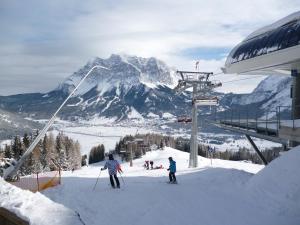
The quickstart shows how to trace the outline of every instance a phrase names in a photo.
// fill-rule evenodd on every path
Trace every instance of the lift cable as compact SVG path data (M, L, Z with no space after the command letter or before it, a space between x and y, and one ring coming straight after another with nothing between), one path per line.
M215 76L219 75L224 74L224 72L220 72L218 73L214 73L210 76Z
M257 78L262 76L266 76L264 75L256 75L256 76L248 78L239 79L235 80L231 80L223 82L222 83L222 84L227 83L235 82L239 81L252 79Z

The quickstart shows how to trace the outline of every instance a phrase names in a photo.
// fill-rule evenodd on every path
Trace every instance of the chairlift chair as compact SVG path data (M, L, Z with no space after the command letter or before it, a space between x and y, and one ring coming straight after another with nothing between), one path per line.
M177 122L182 123L187 123L192 122L192 118L185 115L178 117Z

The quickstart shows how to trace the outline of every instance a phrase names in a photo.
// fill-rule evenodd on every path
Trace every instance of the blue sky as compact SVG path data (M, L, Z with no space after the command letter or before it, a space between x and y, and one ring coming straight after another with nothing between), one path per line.
M0 0L0 95L30 92L46 92L53 89L68 76L77 70L93 57L108 57L112 54L124 53L144 57L155 57L165 61L168 65L181 69L194 69L195 61L200 61L200 68L206 71L218 71L224 63L226 56L232 48L246 37L251 32L261 27L269 24L300 9L300 0L239 0L213 0L209 1L199 0L176 1L172 0L120 0L116 1L100 0L74 1L62 0L41 1L37 0ZM227 86L225 91L240 92L250 92L261 79L240 83L238 91L235 86ZM235 76L222 76L221 80L232 80Z

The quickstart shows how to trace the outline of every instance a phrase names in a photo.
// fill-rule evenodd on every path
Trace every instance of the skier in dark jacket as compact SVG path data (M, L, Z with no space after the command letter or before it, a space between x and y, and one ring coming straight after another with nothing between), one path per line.
M167 170L170 171L169 174L169 181L170 179L169 183L177 183L176 176L175 177L176 169L176 163L172 158L172 157L167 158L169 159L170 166L169 167Z
M153 165L154 163L155 162L151 161L150 162L151 169L153 169Z
M110 178L110 181L112 188L115 188L114 179L115 179L117 186L117 188L120 188L120 184L119 180L117 176L117 172L121 172L122 171L120 165L116 159L115 161L112 154L109 154L109 159L105 164L104 168L101 168L101 170L109 169L108 170Z

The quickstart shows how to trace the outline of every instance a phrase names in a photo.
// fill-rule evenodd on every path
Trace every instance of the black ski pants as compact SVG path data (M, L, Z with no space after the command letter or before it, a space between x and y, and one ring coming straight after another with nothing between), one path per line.
M121 187L120 186L119 180L116 174L112 175L110 175L110 182L112 187L114 188L115 187L114 180L115 179L117 186L117 187Z
M176 182L176 177L174 172L169 172L169 178L170 182Z

